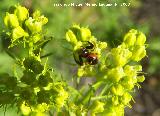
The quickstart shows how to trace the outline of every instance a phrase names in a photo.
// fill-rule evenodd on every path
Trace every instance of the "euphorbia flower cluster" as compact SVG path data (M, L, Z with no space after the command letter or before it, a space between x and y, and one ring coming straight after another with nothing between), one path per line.
M3 40L9 39L10 42L8 46L8 50L14 47L24 46L21 49L27 53L21 58L15 56L14 60L18 65L21 68L22 74L20 77L16 77L16 75L12 76L6 73L0 75L0 84L4 86L4 87L0 89L1 93L0 98L1 99L0 103L2 106L13 105L17 106L19 111L24 115L46 115L46 112L50 110L51 108L58 111L65 106L67 100L69 95L65 88L66 85L62 81L58 80L54 73L52 68L48 66L46 58L45 64L41 58L42 54L42 50L44 46L51 38L46 36L43 26L49 21L45 16L41 15L40 11L36 11L30 15L28 9L19 5L17 5L10 8L9 12L7 12L4 18L5 29L2 34L3 34Z
M133 90L136 86L140 87L139 82L143 82L145 78L144 77L142 70L142 66L138 63L140 60L146 56L146 47L145 43L146 39L145 35L143 33L133 29L128 32L124 37L123 41L120 45L116 47L111 49L107 49L107 43L98 41L97 40L93 35L92 37L90 30L87 28L81 27L77 25L72 25L74 26L70 28L66 34L66 40L72 44L73 48L73 54L78 49L82 49L82 47L86 45L84 45L84 41L88 41L92 43L94 43L94 47L93 52L97 54L98 54L99 63L95 65L91 65L85 64L81 66L78 67L77 77L91 77L96 78L96 82L94 82L91 86L94 91L88 93L87 95L89 95L90 99L81 104L85 106L88 102L89 102L91 106L87 109L92 113L90 114L94 115L98 114L110 116L120 116L124 115L124 109L126 106L130 106L130 101L133 100L132 95ZM97 84L99 84L99 86L95 88L93 87ZM94 94L98 91L100 93L96 94ZM86 96L84 93L84 97ZM103 50L106 49L106 51ZM101 88L100 90L98 89Z

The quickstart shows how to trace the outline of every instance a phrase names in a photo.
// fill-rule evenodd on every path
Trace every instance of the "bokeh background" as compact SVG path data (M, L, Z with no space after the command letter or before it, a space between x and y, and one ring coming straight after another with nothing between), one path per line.
M68 44L65 40L65 33L68 28L74 23L89 27L95 37L102 41L107 41L110 47L115 47L122 42L123 36L128 30L133 28L141 31L146 34L148 43L147 52L148 52L147 57L142 60L143 70L146 74L146 79L142 85L142 88L138 90L134 96L136 103L132 103L134 107L130 108L126 108L125 113L126 116L160 116L160 0L78 0L80 1L74 0L0 0L0 32L3 28L3 18L6 12L11 5L21 4L27 7L30 10L31 14L34 10L38 9L50 20L46 26L48 34L49 35L53 36L53 39L44 50L48 53L52 52L54 54L49 57L49 62L54 68L58 72L62 74L62 76L69 80L75 74L76 66L73 59L72 54L67 48ZM7 72L13 73L12 65L14 69L14 63L12 59L4 52L6 42L2 42L0 39L1 44L0 47L0 72ZM117 6L107 7L88 7L84 6L80 7L55 7L53 3L62 3L60 4L69 3L106 3L117 3ZM17 116L15 108L8 108L5 116ZM122 3L130 3L130 6L121 6ZM2 108L0 111L0 116L4 114ZM22 52L17 49L13 52Z

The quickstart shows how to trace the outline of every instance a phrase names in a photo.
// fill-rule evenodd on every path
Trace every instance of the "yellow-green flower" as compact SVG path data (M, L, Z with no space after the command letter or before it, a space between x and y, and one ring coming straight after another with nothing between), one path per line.
M11 42L13 42L22 37L24 37L28 36L28 33L24 31L22 27L19 26L15 28L12 30L12 37L13 41Z
M16 8L14 12L14 13L18 18L18 20L22 22L23 21L29 17L29 13L27 9L26 8L19 5L17 6L16 7Z
M19 26L19 24L17 16L15 14L11 14L7 12L5 17L4 18L4 23L7 28L15 28Z

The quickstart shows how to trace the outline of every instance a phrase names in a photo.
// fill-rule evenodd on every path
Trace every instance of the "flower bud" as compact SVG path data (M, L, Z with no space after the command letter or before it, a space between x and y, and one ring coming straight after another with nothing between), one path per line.
M99 113L102 114L99 116L124 116L124 105L120 104L116 105L111 105L107 106L107 107L104 111L103 113Z
M12 30L12 37L13 41L11 42L13 42L22 37L27 36L28 36L28 32L27 34L20 26L17 27Z
M77 73L78 77L81 77L85 75L86 73L86 71L82 68L78 68L78 72Z
M94 113L99 113L104 111L104 105L106 105L102 102L98 101L94 101L90 108L91 112Z
M140 46L144 45L144 44L146 40L146 36L141 32L137 32L139 31L133 29L131 30L126 34L124 38L124 42L128 47L136 45Z
M85 75L92 77L95 73L95 71L93 67L88 65L86 66L85 64L83 67L82 65L79 69L78 67L78 72L77 73L78 77L87 76Z
M144 76L137 76L137 82L142 82L146 79L145 78Z
M89 39L89 41L93 42L97 42L97 38L96 38L93 36L92 35Z
M20 108L22 112L23 115L29 115L31 112L31 107L27 106L26 105L25 101L21 104Z
M64 106L65 103L68 98L69 94L68 96L68 92L66 92L62 86L59 86L59 88L57 88L58 92L57 90L58 94L56 96L55 101L55 105L56 105L58 109Z
M77 43L77 39L74 33L70 30L66 33L66 39L67 41L73 43L71 44L76 44Z
M135 77L131 77L125 76L121 82L122 86L127 90L132 90L133 89L135 84L137 83L137 79L135 75Z
M35 43L38 42L40 39L41 41L41 35L40 34L36 34L30 38L34 44Z
M111 65L116 66L123 66L127 63L128 63L129 58L132 56L132 52L131 52L127 49L123 47L125 46L121 45L116 48L114 48L111 50L111 54L110 59L112 63Z
M142 71L142 66L140 65L134 65L134 70L138 71Z
M49 105L45 103L40 103L42 104L38 104L36 109L35 109L37 113L36 116L45 116L45 113L44 112L48 110L49 110Z
M121 67L115 67L117 68L113 68L107 71L107 78L110 80L114 82L118 82L124 75L123 68Z
M38 33L38 32L42 31L42 22L39 22L34 19L33 19L30 17L29 19L25 21L25 24L32 33Z
M134 45L136 41L136 35L137 31L133 29L131 30L124 36L124 40L123 40L125 44L129 47Z
M115 106L119 104L119 100L118 96L113 96L111 100L113 105L115 105Z
M86 116L87 115L87 111L85 107L81 104L77 106L74 108L74 109L76 113L76 116ZM71 113L71 115L72 115L72 114ZM73 113L73 115L74 115L74 114Z
M15 10L14 13L18 18L18 20L22 22L23 21L28 18L29 14L28 10L26 8L19 5L18 5Z
M105 49L107 47L107 43L105 42L100 42L99 41L98 46L100 49Z
M37 11L33 12L33 17L34 19L38 19L41 15L41 12L39 10L35 10Z
M82 27L80 30L81 41L88 41L91 36L91 31L87 28Z
M122 104L123 103L124 105L128 105L132 98L132 96L127 92L125 92L121 98L120 100Z
M43 23L41 24L44 25L48 22L48 18L44 17L45 16L40 16L38 20Z
M140 45L140 46L144 45L144 44L146 40L146 36L141 32L139 32L137 38L135 45Z
M124 89L122 85L118 84L115 85L111 87L111 92L115 95L122 96L124 92Z
M126 65L124 68L125 75L131 77L133 77L137 75L137 70L134 69L134 66Z
M84 44L80 41L78 41L74 47L73 50L74 52L80 49L83 45Z
M135 46L135 47L132 52L132 60L137 61L139 61L146 56L146 53L145 46Z
M15 14L12 14L6 13L6 16L4 18L4 23L7 28L14 28L19 26L18 18L17 17Z

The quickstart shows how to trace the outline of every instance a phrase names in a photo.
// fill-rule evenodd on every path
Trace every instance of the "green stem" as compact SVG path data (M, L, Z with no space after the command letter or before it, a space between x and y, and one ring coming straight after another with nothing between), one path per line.
M33 54L33 43L31 41L29 44L29 56L32 56Z
M91 100L93 101L97 100L101 100L108 99L109 98L108 94L107 96L100 96L92 97Z
M95 92L104 82L102 81L98 81L100 82L97 82L90 87L90 88L86 93L77 103L78 104L82 103L83 104L89 103L87 102L89 101L91 97Z
M99 95L101 96L110 88L112 84L110 84L106 82L106 83L105 87L104 87Z

